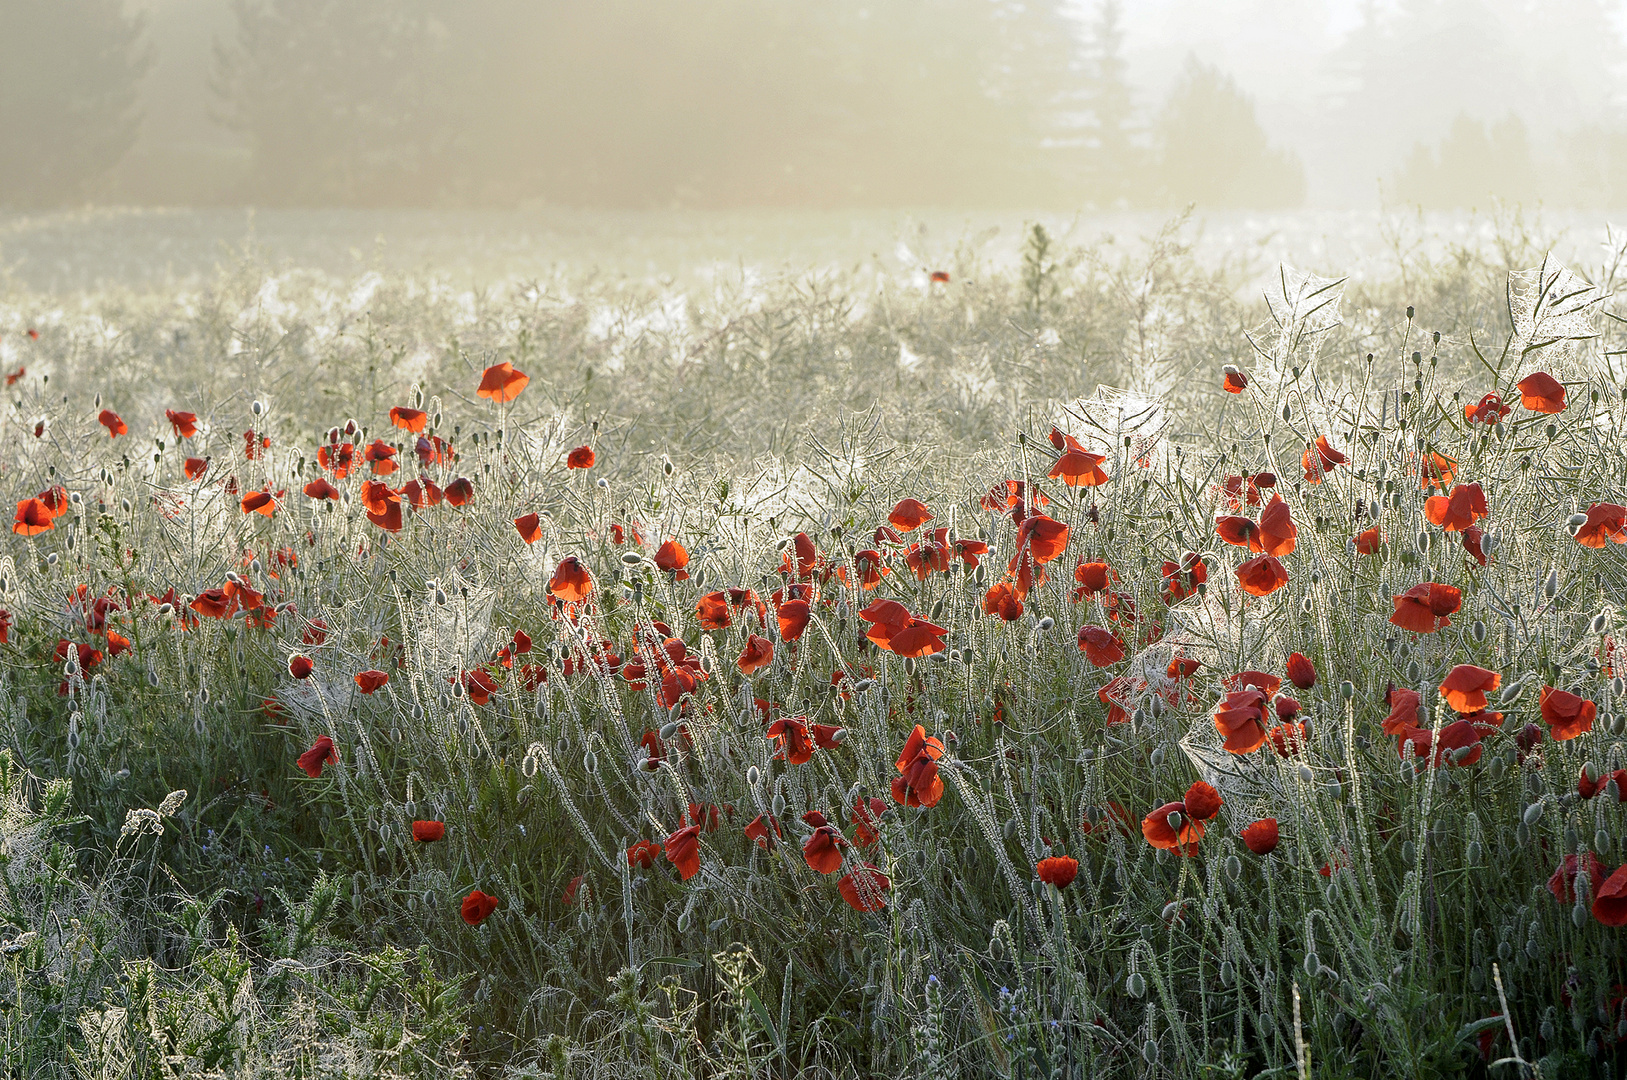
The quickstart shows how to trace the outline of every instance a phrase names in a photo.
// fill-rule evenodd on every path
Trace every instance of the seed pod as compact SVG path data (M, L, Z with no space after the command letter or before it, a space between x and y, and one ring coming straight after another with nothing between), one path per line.
M1340 692L1341 696L1344 700L1349 701L1353 699L1355 694L1355 687L1351 681L1346 680L1341 682L1340 687Z

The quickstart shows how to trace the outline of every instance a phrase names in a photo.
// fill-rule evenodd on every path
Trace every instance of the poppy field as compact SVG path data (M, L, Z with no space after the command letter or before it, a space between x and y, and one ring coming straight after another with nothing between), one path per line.
M1613 268L1566 267L1515 241L1357 283L1281 268L1260 292L1194 260L1175 227L1133 252L1061 250L1036 229L1019 272L981 266L964 250L914 276L808 275L686 291L581 277L509 282L472 293L408 274L346 280L240 264L188 294L0 295L0 473L15 521L0 560L0 1051L8 1076L1127 1076L1619 1076L1627 1039L1627 625L1627 396Z

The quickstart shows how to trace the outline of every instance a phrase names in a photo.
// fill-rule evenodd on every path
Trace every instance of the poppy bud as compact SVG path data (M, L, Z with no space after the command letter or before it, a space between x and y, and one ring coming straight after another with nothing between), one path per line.
M1231 961L1227 960L1222 962L1219 969L1219 978L1223 986L1231 986L1235 980L1235 968Z
M1609 613L1606 611L1602 611L1594 617L1590 624L1590 633L1597 635L1603 634L1609 628L1610 622Z
M748 768L747 775L747 780L748 786L755 787L760 783L761 778L761 774L758 766L753 765Z
M1146 984L1145 979L1140 972L1131 972L1126 981L1126 992L1133 997L1139 999L1146 993Z
M1558 589L1558 578L1557 569L1551 569L1549 574L1545 580L1542 587L1542 595L1546 598L1551 599L1556 596Z
M1410 840L1405 840L1401 847L1401 858L1404 863L1413 863L1416 859L1416 845Z
M1242 865L1240 859L1235 855L1228 855L1224 865L1226 875L1234 882L1239 880L1242 870Z
M771 811L773 816L777 818L784 816L786 811L786 803L783 794L777 792L774 797L771 803Z
M251 404L251 411L253 415L257 417L263 414L265 410L265 405L258 400L254 400Z
M1475 865L1479 863L1482 851L1481 844L1477 841L1471 841L1466 845L1465 852L1466 859L1471 865Z
M598 770L598 762L597 757L591 748L584 752L582 761L585 771L590 774L596 774Z
M1593 847L1594 851L1598 853L1604 853L1608 852L1610 845L1610 834L1601 828L1595 832Z
M1522 816L1523 823L1529 826L1537 823L1542 817L1545 806L1545 802L1539 801L1532 804L1526 808Z
M1589 914L1587 906L1579 900L1572 908L1571 917L1574 926L1578 929L1582 929L1586 924Z
M1159 1050L1157 1041L1149 1039L1144 1042L1141 1053L1144 1060L1149 1065L1156 1064L1159 1057Z
M1301 781L1307 784L1313 783L1315 778L1314 773L1308 765L1300 764L1297 769L1298 776Z
M1157 747L1150 753L1150 762L1155 768L1161 765L1164 759L1164 751L1162 747Z
M1340 683L1340 690L1341 696L1344 700L1349 701L1353 699L1355 692L1355 687L1351 681L1347 680Z
M1172 811L1166 817L1166 821L1170 829L1179 835L1183 826L1183 815L1178 811Z
M1037 632L1045 632L1051 629L1054 625L1054 619L1048 616L1041 619L1036 625Z
M1471 625L1470 629L1471 635L1477 643L1483 643L1486 637L1487 629L1483 621L1477 619Z

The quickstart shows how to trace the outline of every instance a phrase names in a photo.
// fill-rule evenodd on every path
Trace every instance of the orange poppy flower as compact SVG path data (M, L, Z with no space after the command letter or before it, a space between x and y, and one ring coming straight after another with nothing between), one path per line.
M1248 384L1248 379L1246 375L1234 366L1227 364L1223 368L1222 390L1232 394L1241 394L1246 388Z
M1223 802L1219 793L1212 785L1200 780L1192 783L1182 799L1187 813L1200 822L1208 821L1218 814Z
M1050 500L1036 488L1030 489L1025 481L1008 480L992 486L987 493L980 497L979 504L983 509L998 512L1020 506L1031 505L1038 508L1049 505ZM1052 440L1059 451L1065 447L1059 433L1053 431Z
M1142 823L1142 835L1153 847L1166 850L1177 850L1181 855L1196 856L1204 830L1204 824L1187 813L1187 808L1183 802L1170 802L1156 808L1147 814Z
M447 485L444 490L444 497L446 502L453 507L463 507L473 500L474 490L472 482L466 478L459 477Z
M325 765L339 763L334 742L329 735L321 735L315 741L312 747L297 758L297 765L312 778L320 778Z
M696 606L696 617L701 629L710 631L727 628L732 624L730 609L725 593L720 590L701 595Z
M343 479L348 476L354 464L355 447L348 443L320 446L316 455L321 466L334 474L336 478Z
M1527 376L1516 384L1521 393L1523 407L1531 411L1544 414L1558 414L1566 409L1566 388L1550 375L1539 371Z
M825 874L837 873L841 868L843 860L841 848L847 844L846 840L832 825L820 825L803 844L802 849L806 863L815 871Z
M944 783L938 772L937 762L945 751L941 741L934 737L927 737L922 725L916 724L907 739L895 765L900 776L892 781L891 789L894 800L902 805L929 808L936 805L944 792Z
M1106 456L1089 452L1072 435L1063 435L1064 450L1047 474L1049 479L1060 479L1069 486L1099 486L1107 483L1111 477L1100 467ZM1053 440L1057 432L1053 428Z
M1064 856L1052 856L1039 861L1036 867L1036 873L1040 881L1052 885L1060 889L1065 888L1073 882L1078 872L1078 863L1076 859Z
M760 669L769 665L772 661L774 652L772 643L766 638L752 633L737 660L736 665L743 675L750 675Z
M1001 582L988 589L982 601L982 610L986 615L997 616L1008 622L1019 620L1024 612L1024 604L1018 597L1014 586L1008 582Z
M1254 822L1242 830L1240 836L1248 850L1257 855L1262 856L1270 854L1278 845L1280 837L1278 823L1275 818L1264 818Z
M244 513L258 513L267 517L273 516L276 508L275 500L270 493L262 491L246 493L241 502L241 506Z
M777 618L781 640L796 641L802 636L810 620L811 608L807 600L796 599L783 602L777 609Z
M576 603L586 600L594 588L594 580L587 569L575 555L563 557L556 567L549 583L549 590L552 595L565 603Z
M494 677L485 668L462 672L461 677L448 680L455 684L461 684L470 701L478 706L489 704L491 695L497 691L498 687Z
M948 271L933 271L930 275L930 281L935 284L947 284L950 280L950 275Z
M197 416L193 413L166 409L166 416L177 438L189 438L195 436L197 431Z
M897 655L908 658L925 656L943 652L947 647L942 639L948 630L920 618L912 618L908 624L891 635L885 648Z
M1242 547L1255 552L1262 550L1259 541L1259 528L1254 520L1245 516L1228 515L1215 518L1216 535L1230 545Z
M879 586L883 575L889 572L887 567L882 565L882 557L879 551L872 549L866 549L856 553L854 557L854 565L858 578L858 583L863 590L870 591Z
M1298 756L1306 749L1307 732L1304 723L1283 722L1270 729L1266 737L1278 756L1284 758ZM1292 715L1297 715L1298 703L1288 698L1277 698L1278 716L1282 716L1284 703L1292 703L1293 709Z
M1080 586L1075 599L1092 598L1098 593L1106 591L1117 579L1117 575L1105 561L1085 562L1081 561L1076 568L1074 575L1076 581Z
M486 369L477 390L477 396L499 403L504 403L514 400L529 383L529 377L513 368L511 363L505 361Z
M1293 523L1289 509L1280 495L1274 495L1261 512L1258 539L1259 549L1272 556L1284 557L1294 552L1297 542L1297 526Z
M127 433L128 429L124 421L112 409L102 409L98 416L98 421L109 430L111 439Z
M1077 638L1078 646L1095 667L1106 667L1123 660L1125 656L1124 644L1111 632L1098 626L1086 625L1079 630Z
M1549 725L1552 737L1557 741L1568 741L1592 729L1597 711L1596 703L1574 694L1545 685L1540 691L1539 702L1540 711L1543 721Z
M314 669L314 663L310 657L296 653L288 660L288 672L294 678L303 680L309 677Z
M1389 620L1392 624L1414 633L1423 634L1433 633L1451 625L1449 616L1458 611L1461 605L1461 592L1456 588L1426 581L1393 598L1394 611Z
M1440 686L1440 692L1452 709L1459 713L1474 713L1484 710L1487 705L1486 693L1499 689L1502 677L1499 673L1472 665L1458 665L1450 670Z
M1353 546L1358 553L1366 555L1375 555L1379 553L1382 542L1379 526L1374 526L1356 535L1353 539Z
M1428 520L1448 532L1461 532L1488 516L1488 504L1480 484L1460 484L1451 490L1450 496L1436 495L1425 500L1425 515Z
M1597 503L1590 506L1586 514L1586 521L1576 530L1575 538L1582 546L1594 549L1603 549L1608 542L1627 545L1627 508L1617 504Z
M1239 565L1234 572L1240 586L1245 592L1258 597L1267 596L1286 585L1289 580L1289 575L1276 556L1262 554Z
M54 528L54 517L43 501L36 496L18 501L13 528L14 533L25 536L34 536Z
M878 911L885 907L884 893L890 888L890 880L873 865L866 862L861 868L848 872L838 881L838 889L845 902L855 910L864 913Z
M1502 402L1502 398L1497 393L1487 393L1476 405L1464 406L1465 420L1471 423L1497 424L1510 414L1511 408Z
M426 428L427 414L421 410L401 406L391 407L389 415L393 426L414 433L420 433Z
M1326 436L1318 436L1313 447L1307 449L1302 456L1302 464L1306 481L1314 485L1321 483L1324 475L1337 465L1346 463L1348 459L1342 452L1333 449Z
M400 493L406 497L408 503L417 511L432 506L438 505L443 501L444 493L442 489L428 478L420 477L403 486Z
M499 906L499 900L474 888L462 901L460 912L462 918L469 926L477 926L492 914Z
M324 477L319 477L304 486L303 492L306 496L319 500L339 500L340 492Z
M1196 552L1189 552L1183 554L1179 563L1167 560L1162 563L1160 591L1166 606L1170 606L1198 593L1198 587L1207 581L1207 566Z
M445 822L434 820L414 820L411 825L411 830L414 841L422 843L436 842L442 840L445 834Z
M518 533L527 544L533 544L541 538L540 519L538 513L533 512L514 519L514 525Z
M364 460L370 463L372 473L376 475L388 475L397 471L398 466L393 459L397 453L396 448L385 443L380 439L376 439L364 452Z
M427 436L420 435L415 444L415 452L424 467L439 464L449 464L455 459L456 454L452 447L439 436Z
M888 521L902 533L911 532L925 522L933 520L933 516L924 502L912 498L906 498L899 501L889 514Z
M1437 487L1444 491L1450 488L1454 479L1457 463L1454 459L1432 451L1424 455L1420 467L1419 477L1421 490Z
M1069 527L1042 514L1035 514L1025 518L1017 529L1017 545L1020 552L1024 550L1032 554L1034 562L1042 565L1055 559L1065 550L1069 537ZM1017 569L1018 558L1014 557L1009 568L1014 573Z
M658 569L673 574L676 580L687 580L689 575L686 569L689 559L689 554L685 548L675 540L669 539L663 543L657 551L653 560Z
M1265 742L1267 727L1266 711L1268 703L1267 693L1256 687L1248 687L1227 693L1214 716L1215 729L1224 737L1224 749L1233 754L1248 754L1258 749Z
M678 829L667 837L664 844L665 856L678 870L682 880L687 880L699 871L698 837L702 826L697 824Z
M568 469L577 470L584 470L593 467L596 462L596 454L592 447L587 445L583 445L573 449L567 454L566 463Z
M386 684L388 680L388 676L386 672L378 670L367 670L357 673L354 677L354 682L362 694L367 695L371 694Z

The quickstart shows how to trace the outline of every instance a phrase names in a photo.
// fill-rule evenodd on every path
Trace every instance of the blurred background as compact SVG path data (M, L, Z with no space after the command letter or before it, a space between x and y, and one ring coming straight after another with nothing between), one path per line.
M0 206L15 211L82 205L510 209L543 206L631 210L944 207L1082 210L1483 207L1500 200L1579 209L1627 205L1627 2L1596 0L608 0L0 0Z

